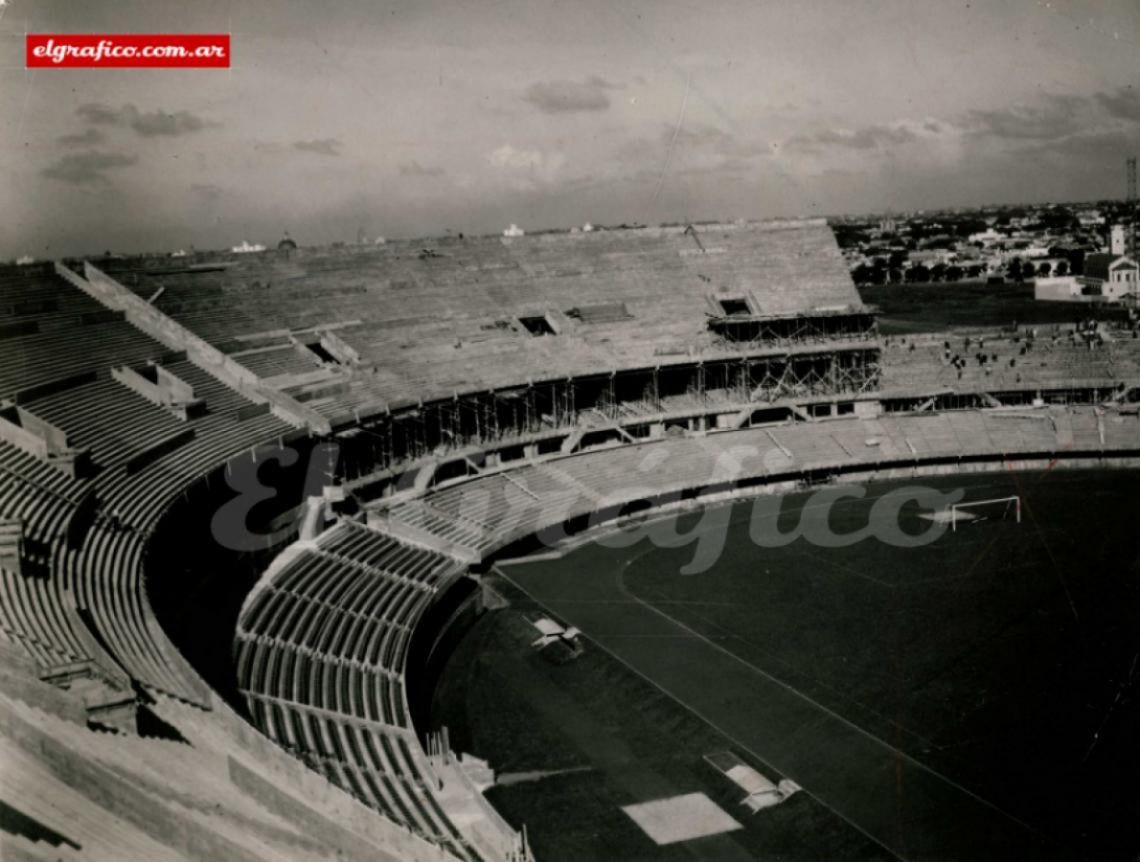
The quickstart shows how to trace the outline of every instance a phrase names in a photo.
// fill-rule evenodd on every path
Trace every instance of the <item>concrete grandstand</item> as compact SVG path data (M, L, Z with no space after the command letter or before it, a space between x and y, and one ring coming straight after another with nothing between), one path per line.
M1140 343L1110 328L955 332L883 343L824 221L810 220L401 241L378 246L210 255L173 269L166 260L65 261L0 270L0 546L2 675L3 806L10 811L0 847L15 858L229 858L530 859L527 836L485 800L477 769L427 737L414 704L420 666L462 608L483 609L482 575L510 549L558 539L643 512L833 482L1007 469L1140 464ZM980 829L976 846L955 847L975 858L1001 855ZM939 814L915 808L908 828L926 832Z

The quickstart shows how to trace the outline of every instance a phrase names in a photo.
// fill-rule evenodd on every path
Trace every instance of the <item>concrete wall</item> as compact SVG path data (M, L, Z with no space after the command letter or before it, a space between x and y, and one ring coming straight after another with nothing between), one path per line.
M154 381L138 371L125 365L111 369L112 378L157 406L169 409L188 404L195 398L192 386L161 366L151 366L149 370L154 373Z
M0 733L30 754L49 772L91 801L92 808L98 808L117 816L154 840L195 859L224 859L230 862L259 862L258 857L207 827L187 817L179 817L155 798L82 753L74 751L17 715L0 710Z
M18 406L11 406L0 413L0 439L44 461L50 455L62 455L68 450L67 437L62 430Z
M1070 301L1074 302L1089 301L1091 297L1081 297L1080 292L1081 288L1076 278L1072 276L1064 276L1060 277L1039 278L1034 281L1034 299L1041 301Z
M230 780L265 808L303 829L308 834L315 836L335 847L349 858L382 862L442 862L453 858L441 849L419 839L394 824L385 848L367 841L316 811L231 757L229 763Z

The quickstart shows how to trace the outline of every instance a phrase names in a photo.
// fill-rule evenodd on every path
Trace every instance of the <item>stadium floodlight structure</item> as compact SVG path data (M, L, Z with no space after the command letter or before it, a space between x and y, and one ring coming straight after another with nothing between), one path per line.
M1021 503L1019 495L1011 495L1009 496L969 501L952 504L949 508L949 512L952 531L956 532L959 519L966 520L975 520L975 517L964 511L960 517L960 510L967 510L971 508L987 508L991 511L996 508L1000 509L1000 519L1009 519L1011 512L1017 524L1021 522Z

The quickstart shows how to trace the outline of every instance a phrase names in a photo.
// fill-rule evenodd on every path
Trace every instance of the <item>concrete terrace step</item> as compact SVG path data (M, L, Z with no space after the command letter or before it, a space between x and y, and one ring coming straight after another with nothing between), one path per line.
M104 810L94 801L79 793L49 772L38 761L4 737L0 742L0 759L6 767L0 771L0 797L19 810L79 844L86 859L105 860L145 859L157 862L174 862L188 858L150 838L132 824Z
M101 763L161 804L178 820L193 820L211 833L222 835L260 858L287 860L322 860L329 857L328 850L297 831L294 824L268 812L228 781L228 759L224 753L167 740L89 730L18 702L7 701L4 705L74 751Z

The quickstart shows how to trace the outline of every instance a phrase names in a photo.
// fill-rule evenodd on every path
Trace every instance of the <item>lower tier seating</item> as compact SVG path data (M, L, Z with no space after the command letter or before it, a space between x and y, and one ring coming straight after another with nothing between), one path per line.
M239 617L237 637L237 682L258 728L342 788L390 818L465 859L479 856L443 811L433 794L436 780L417 743L407 710L404 676L408 648L416 622L440 587L461 569L461 563L443 554L410 544L364 525L343 521L313 542L296 545L253 591Z
M968 410L791 423L601 449L512 468L509 473L493 472L432 489L422 498L387 505L386 518L408 521L446 542L466 533L476 520L484 527L479 540L470 540L483 555L513 540L574 517L643 498L674 494L696 487L718 487L742 478L785 475L804 470L830 471L840 466L985 454L1023 454L1136 448L1140 443L1140 415L1093 407L1053 407L1046 409Z

